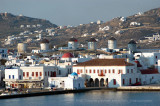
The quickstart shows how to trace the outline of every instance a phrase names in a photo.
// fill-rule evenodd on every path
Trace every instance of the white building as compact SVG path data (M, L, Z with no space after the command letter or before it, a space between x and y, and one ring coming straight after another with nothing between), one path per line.
M7 85L6 86L6 87L11 85L11 87L15 87L17 88L21 87L22 88L38 88L47 87L48 85L48 77L56 77L56 72L57 74L58 68L55 66L47 66L41 65L43 66L38 65L40 66L21 66L20 68L14 69L10 68L12 69L6 69L5 72L5 78L4 80Z
M54 87L59 88L70 89L74 90L72 89L80 89L84 88L84 79L82 77L78 77L78 74L74 72L74 73L68 75L68 77L49 77L48 79L49 87L52 87L50 88Z
M137 51L136 42L133 40L131 40L128 44L128 50L132 53L136 52Z
M40 48L41 46L41 50L45 51L49 50L49 41L46 39L44 39L41 41Z
M160 53L159 52L155 52L149 53L141 52L143 53L135 53L134 55L135 59L139 60L143 67L143 69L147 69L147 68L152 66L156 66L157 69L158 63L158 59L160 59Z
M125 61L125 59L94 59L89 61L81 63L78 64L73 66L73 72L76 72L86 80L86 86L89 86L94 87L92 86L98 87L102 87L107 86L112 88L113 87L125 86L134 84L137 82L141 81L140 77L140 73L138 73L136 65Z
M141 74L141 77L142 81L141 82L143 85L148 84L152 84L159 83L160 81L160 74L158 70L159 69L143 69L145 70L140 70Z
M115 38L113 37L111 37L108 41L108 48L111 49L116 49L117 47L117 42Z
M74 72L75 73L73 73L70 75L69 75L64 84L65 84L64 89L73 89L71 90L76 89L83 89L85 87L84 84L84 79L82 77L78 77L78 74Z
M88 50L96 50L97 49L97 45L96 42L97 42L94 38L90 38L88 41Z
M6 59L8 56L8 49L6 48L0 48L0 58L2 59Z
M75 50L79 49L78 48L78 40L74 38L70 38L68 42L68 49Z
M23 76L21 75L23 75L21 70L17 67L12 67L10 68L5 69L5 79L4 79L6 87L7 88L14 87L12 88L17 87L18 87L18 84L14 83L11 82L15 82L19 80L23 80Z

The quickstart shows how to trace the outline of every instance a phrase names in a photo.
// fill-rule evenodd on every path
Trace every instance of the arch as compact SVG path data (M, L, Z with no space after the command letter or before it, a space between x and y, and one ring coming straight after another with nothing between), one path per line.
M94 82L92 78L90 78L89 81L89 85L90 87L94 87Z
M99 87L99 79L97 77L95 80L95 87Z
M104 79L102 77L100 80L100 87L104 87Z

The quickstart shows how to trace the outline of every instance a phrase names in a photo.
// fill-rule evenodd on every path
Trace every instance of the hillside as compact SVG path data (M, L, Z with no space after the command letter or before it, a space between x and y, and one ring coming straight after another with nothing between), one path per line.
M111 20L107 22L101 24L93 23L86 24L80 25L76 27L68 28L64 28L56 31L60 36L54 37L52 41L53 41L53 45L54 44L60 43L62 45L67 43L67 40L65 39L68 39L73 36L77 38L82 44L86 44L86 40L90 38L91 36L97 39L98 41L98 46L101 47L107 47L107 41L109 37L114 36L118 41L118 47L126 47L128 42L132 39L136 40L139 48L159 48L160 46L156 44L160 44L160 41L152 42L146 45L145 43L139 43L139 41L140 39L145 37L146 36L152 36L152 34L156 33L160 33L160 8L158 8L156 9L150 10L146 12L142 13L136 14L132 16L125 17L124 21L122 21L123 17L118 17ZM130 26L131 22L136 22L141 24L139 25L131 25ZM106 26L110 28L106 30L99 30L102 29ZM120 31L120 33L119 34L115 34L116 31ZM81 37L85 34L87 34L89 35L85 37Z
M160 40L155 41L151 41L141 42L141 39L145 39L145 37L149 37L153 36L154 33L160 33L160 8L156 8L143 13L138 13L131 16L125 17L117 17L109 21L105 22L93 22L86 24L82 24L78 26L74 27L66 27L61 28L54 24L53 24L46 20L27 17L25 16L16 16L9 13L1 13L0 18L0 31L1 47L8 47L16 48L18 42L21 41L30 42L28 43L29 48L39 48L39 43L37 36L40 32L36 33L33 31L42 30L44 31L40 33L43 35L43 38L47 38L50 41L51 45L58 46L67 46L67 41L71 38L69 37L74 37L78 39L79 43L83 45L84 47L87 46L87 40L91 37L93 37L97 39L98 47L107 47L107 40L112 36L114 36L117 40L117 46L120 48L124 47L123 48L127 47L128 42L132 39L134 39L137 43L138 48L160 48ZM18 39L13 42L12 46L10 45L4 45L5 41L7 37L13 35L14 33L15 35ZM53 33L56 35L49 35L49 32L45 32L47 28L53 28ZM33 34L24 35L20 35L20 31L21 32L27 31L25 30L33 32ZM30 28L25 26L30 25ZM36 26L35 28L35 25L42 25L40 26Z
M53 24L46 20L42 19L33 18L20 15L18 16L14 15L10 13L0 13L0 37L3 37L5 35L7 36L11 34L16 34L25 30L41 29L42 29L50 27L57 27L57 25ZM42 27L37 27L37 25L41 26ZM29 25L28 26L28 27L25 26Z

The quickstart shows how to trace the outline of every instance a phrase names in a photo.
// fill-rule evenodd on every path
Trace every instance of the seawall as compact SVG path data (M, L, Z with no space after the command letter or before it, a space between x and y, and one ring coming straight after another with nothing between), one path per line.
M72 90L57 90L53 91L41 92L30 93L22 94L10 95L0 96L0 99L6 99L15 98L28 97L37 96L50 95L63 94L72 93L76 93L85 92L93 90L99 90L103 88L86 88L86 89Z

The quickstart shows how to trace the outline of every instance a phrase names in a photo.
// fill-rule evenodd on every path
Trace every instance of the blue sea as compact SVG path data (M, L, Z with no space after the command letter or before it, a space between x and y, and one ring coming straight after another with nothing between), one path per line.
M62 94L56 95L38 96L34 97L16 98L12 99L4 99L0 100L0 106L108 106L106 105L113 106L143 106L141 105L150 106L158 106L160 103L160 92L156 91L157 92L149 92L143 91L145 92L140 91L136 92L137 91L115 91L97 90L87 92L79 93Z

